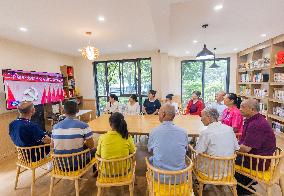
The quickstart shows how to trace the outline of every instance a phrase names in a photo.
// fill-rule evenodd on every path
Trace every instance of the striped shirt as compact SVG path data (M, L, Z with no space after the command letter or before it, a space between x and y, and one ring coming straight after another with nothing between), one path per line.
M53 126L52 136L51 136L54 143L54 153L57 154L70 154L79 152L84 150L84 148L83 148L85 140L92 138L93 134L92 130L89 128L88 124L85 123L74 118L67 117L62 121Z

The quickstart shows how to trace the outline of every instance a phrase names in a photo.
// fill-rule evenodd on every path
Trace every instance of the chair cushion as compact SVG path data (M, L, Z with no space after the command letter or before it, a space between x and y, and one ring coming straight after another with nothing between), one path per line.
M230 176L224 176L223 178L219 178L215 177L216 178L210 177L206 174L200 171L198 171L194 173L197 173L198 177L203 180L208 181L212 181L221 182L219 181L226 182L233 182L234 178L235 180L234 176L233 178Z
M255 178L257 178L261 180L263 179L263 174L264 176L264 180L268 182L269 180L270 182L271 177L271 173L269 168L268 170L263 172L261 171L258 172L258 176L257 173L255 170L251 170L253 171L250 173L250 169L246 168L247 167L242 167L239 165L235 165L235 168L236 172L241 171L239 172L243 172L254 177Z
M189 195L189 193L192 193L192 188L191 190L188 183L187 183L172 185L169 186L168 184L160 184L160 187L157 181L154 181L154 195L157 196L166 196L173 195L178 196Z
M133 179L133 173L128 173L130 174L122 176L110 177L102 177L99 175L97 179L97 182L102 183L116 183L130 181Z

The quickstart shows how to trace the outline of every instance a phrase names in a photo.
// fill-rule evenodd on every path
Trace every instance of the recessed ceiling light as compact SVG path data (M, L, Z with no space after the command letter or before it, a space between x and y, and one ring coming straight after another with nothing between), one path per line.
M78 52L82 52L82 49L78 49Z
M105 21L105 18L103 16L99 16L98 19L98 21L103 22Z
M132 48L132 45L130 44L128 44L128 48Z
M193 40L193 43L198 43L198 41L197 40Z
M268 35L264 34L261 34L261 37L266 37Z
M232 49L235 51L237 51L237 48Z
M20 27L19 30L23 32L27 32L28 30L28 29L24 27Z
M221 10L223 7L223 5L221 4L217 5L214 7L215 12L216 11Z
M189 51L185 51L186 54L189 54Z

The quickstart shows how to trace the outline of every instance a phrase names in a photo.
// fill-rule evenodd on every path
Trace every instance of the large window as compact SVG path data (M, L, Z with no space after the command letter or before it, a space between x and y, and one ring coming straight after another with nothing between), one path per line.
M215 93L221 90L228 92L229 88L229 76L230 58L222 58L216 59L216 63L220 68L210 68L214 60L190 60L182 61L181 66L181 91L183 107L185 107L187 103L191 97L192 92L197 90L202 93L202 97L205 103L213 101L215 97Z
M152 86L152 77L151 58L146 58L144 59L116 60L117 61L104 61L94 62L94 72L97 107L98 116L102 112L106 105L110 94L116 94L119 98L119 100L122 105L126 105L131 94L137 94L139 98L140 106L144 99L147 95Z

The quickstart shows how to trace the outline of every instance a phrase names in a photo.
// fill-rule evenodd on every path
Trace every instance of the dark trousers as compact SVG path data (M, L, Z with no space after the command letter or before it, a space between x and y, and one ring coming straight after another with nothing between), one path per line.
M246 186L252 182L253 181L252 179L248 177L243 175L236 172L235 175L235 177L237 181L238 182ZM251 192L238 185L237 186L237 191L238 195L243 194L252 194ZM236 163L237 165L241 165L242 158L239 155L236 159ZM251 185L250 188L252 188Z

